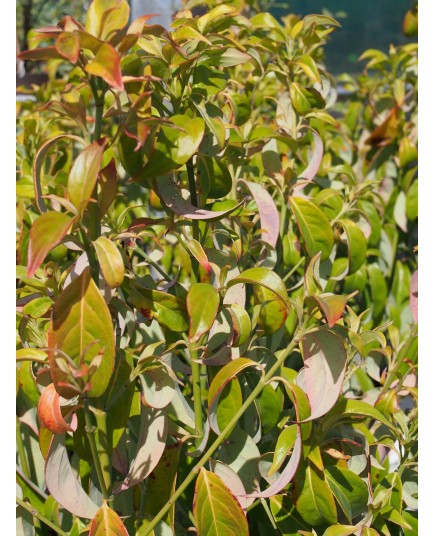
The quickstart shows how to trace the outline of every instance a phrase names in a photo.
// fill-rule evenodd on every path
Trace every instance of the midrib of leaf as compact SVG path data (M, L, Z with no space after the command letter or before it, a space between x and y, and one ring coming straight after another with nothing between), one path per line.
M306 232L311 242L316 246L316 242L310 230L305 218L304 219L303 215L299 209L299 207L294 203L291 205L294 207L295 211L297 214L297 222L299 227L301 227L300 222L301 221L303 222Z
M312 475L312 470L313 469L309 468L307 470L307 477L309 481L309 485L312 493L312 501L315 506L315 507L321 518L323 517L321 512L318 506L318 504L316 500L316 496L314 491L312 478L311 473Z

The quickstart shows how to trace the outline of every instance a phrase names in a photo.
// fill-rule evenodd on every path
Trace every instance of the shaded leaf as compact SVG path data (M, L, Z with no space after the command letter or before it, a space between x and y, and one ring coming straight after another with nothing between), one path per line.
M357 475L351 471L337 466L325 467L325 477L336 499L345 515L350 522L365 511L368 507L369 495L368 489L364 481Z

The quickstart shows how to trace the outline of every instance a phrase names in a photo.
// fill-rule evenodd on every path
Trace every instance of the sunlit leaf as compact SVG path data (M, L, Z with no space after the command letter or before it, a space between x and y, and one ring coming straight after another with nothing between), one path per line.
M186 303L188 312L190 319L189 337L192 342L196 342L206 333L210 330L218 311L220 301L220 297L218 292L215 288L208 284L202 283L194 283L191 287L187 295Z

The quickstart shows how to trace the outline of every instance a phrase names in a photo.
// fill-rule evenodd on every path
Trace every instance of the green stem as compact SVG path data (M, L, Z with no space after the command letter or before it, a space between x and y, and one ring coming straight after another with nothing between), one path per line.
M207 451L202 458L191 471L165 505L149 524L141 536L147 536L153 529L163 518L177 500L196 477L201 469L208 461L221 444L224 442L247 409L256 399L265 387L274 374L283 364L286 358L290 355L300 339L303 330L299 330L296 337L295 336L285 351L282 351L274 364L270 369L258 383L241 407L234 415L231 420Z
M189 186L191 203L198 208L198 199L196 189L196 185L194 173L194 168L192 158L186 163ZM199 280L199 263L195 258L191 258L192 270L197 282ZM197 220L192 220L193 238L199 242L199 228Z
M21 425L17 416L16 418L16 439L18 455L22 470L25 476L30 480L30 471L28 462L23 442L21 434Z
M53 530L58 534L62 536L67 536L69 535L42 514L35 509L34 507L27 503L23 500L17 497L15 502L20 506L26 510L34 517L38 519Z
M190 348L191 366L192 373L193 393L194 404L195 422L195 426L197 435L199 436L196 441L196 445L199 446L201 443L203 435L203 423L202 402L200 372L200 364L194 361L198 358L197 352Z
M85 427L86 432L89 442L93 460L95 467L99 484L100 484L101 491L103 499L108 500L109 496L105 482L104 476L101 465L98 451L95 438L95 427L92 422L91 414L89 408L88 400L86 399L84 403Z

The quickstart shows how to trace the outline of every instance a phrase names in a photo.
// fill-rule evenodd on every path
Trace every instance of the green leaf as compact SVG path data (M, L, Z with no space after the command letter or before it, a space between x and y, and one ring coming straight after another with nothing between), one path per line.
M358 529L357 527L346 525L333 525L329 527L328 527L323 536L349 536L354 534L357 533ZM365 535L365 531L362 533Z
M323 330L318 330L313 332L308 332L303 338L301 342L302 352L305 365L304 374L305 390L308 396L311 407L311 415L309 421L325 415L331 409L338 399L342 386L345 374L347 354L342 339L331 331Z
M113 38L116 33L127 25L130 15L129 3L125 0L93 0L88 8L86 19L86 31L102 40L108 41Z
M290 197L290 204L305 245L308 254L311 258L320 251L322 261L326 260L330 255L333 247L334 241L333 231L327 218L323 212L315 205L311 202L303 198L297 197Z
M196 342L206 333L210 330L214 322L218 312L220 301L220 297L218 291L210 285L205 283L194 283L191 287L187 295L186 303L188 312L190 319L189 338L191 342Z
M218 476L201 467L200 473L195 486L195 495L193 511L198 533L198 536L249 536L249 530L246 517L239 503L232 494L229 489Z
M130 294L130 301L145 317L154 316L160 324L175 332L182 332L187 330L189 326L187 311L184 302L179 298L167 293L161 291L155 290L140 286L136 283Z
M325 478L324 473L320 472L314 465L307 464L304 475L300 476L297 482L296 490L297 490L296 508L298 512L305 521L312 526L316 526L326 524L335 524L337 521L337 512L332 492Z
M415 180L411 185L407 193L406 200L406 215L409 221L413 221L417 218L418 214L418 180Z
M33 318L40 318L48 312L54 303L52 299L46 296L42 296L34 299L26 304L23 309L23 313L32 317Z
M93 242L97 255L103 276L110 288L115 288L120 286L123 282L125 273L124 264L121 253L111 240L101 235L97 240Z
M74 220L75 219L63 213L51 211L43 214L35 220L30 230L28 254L27 277L33 277L36 271L40 266L51 249L60 243L68 232Z
M258 401L261 424L262 434L265 435L274 430L281 418L284 399L283 392L278 386L275 390L272 385L266 385L262 392L259 396Z
M232 343L232 346L236 347L241 346L248 340L251 332L251 323L250 318L248 314L245 309L238 304L236 303L230 305L229 310L232 319L233 331L234 335Z
M366 261L367 245L366 239L362 231L358 225L350 220L344 219L340 219L339 222L342 226L345 232L348 250L349 266L349 273L352 274L358 270Z
M308 77L316 83L320 84L321 81L318 69L314 59L310 55L304 54L295 62L305 73Z
M70 463L65 443L64 434L60 435L53 435L51 443L45 464L45 473L46 485L53 498L70 513L83 518L92 519L98 511L98 507L85 492L77 478L76 474L73 470Z
M133 179L134 182L139 182L154 177L166 175L185 164L196 152L202 140L205 130L205 123L203 119L198 117L193 118L183 115L174 115L170 119L174 126L163 125L160 130L155 145L147 163L142 169Z
M220 430L224 430L231 420L234 414L241 408L242 402L242 393L240 384L237 378L235 377L228 382L222 390L219 398L216 413L218 428Z
M284 461L291 451L295 443L297 436L297 425L290 425L283 430L279 435L273 457L273 462L268 472L268 476L273 475L281 466Z
M58 384L68 380L68 376L59 366L56 359L63 359L56 350L60 350L72 359L78 364L82 358L88 366L99 353L102 357L99 366L90 379L91 387L89 391L90 396L102 396L109 383L114 364L115 352L114 331L109 310L87 268L83 273L64 289L57 299L54 305L51 323L48 334L49 355L52 379L59 393L64 397L77 395L68 388L63 387Z
M325 475L328 483L336 499L349 522L367 510L369 499L369 494L367 486L361 478L351 471L337 466L325 467Z
M116 512L109 507L105 501L102 506L97 512L91 524L90 529L89 536L128 536L128 533L122 521Z
M286 495L276 495L270 498L270 505L271 511L279 529L284 536L299 536L301 529L308 529L308 526L299 515L292 500L289 495L285 494Z
M94 190L101 164L105 146L105 142L93 142L90 146L86 147L79 155L76 159L71 169L68 179L68 190L69 198L80 214L82 214L88 203Z

